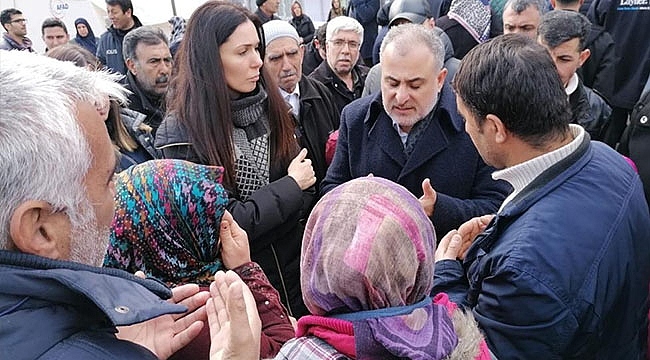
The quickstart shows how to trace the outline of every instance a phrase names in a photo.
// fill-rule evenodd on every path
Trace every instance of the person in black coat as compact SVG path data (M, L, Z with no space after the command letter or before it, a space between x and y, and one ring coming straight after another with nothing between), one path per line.
M301 40L301 44L308 44L312 41L315 32L315 28L313 23L309 16L304 13L300 2L296 0L291 4L291 10L293 17L290 21L290 24L296 29Z
M339 114L330 92L324 85L317 81L305 77L302 73L302 63L304 52L304 48L300 46L300 40L297 32L286 22L278 20L268 22L263 25L266 45L264 65L275 79L282 95L291 107L291 111L295 121L295 133L300 145L308 150L308 156L311 160L318 182L323 179L327 169L325 158L325 148L329 134L339 128Z

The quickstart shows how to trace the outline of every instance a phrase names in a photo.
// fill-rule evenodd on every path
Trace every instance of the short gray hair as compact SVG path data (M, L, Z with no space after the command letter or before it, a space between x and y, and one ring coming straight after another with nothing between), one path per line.
M419 24L406 23L390 28L381 45L380 52L380 63L382 62L385 49L389 44L394 44L396 52L403 53L419 45L425 45L426 51L430 51L434 57L434 65L437 70L442 69L444 63L445 53L445 49L441 39L435 32Z
M161 29L153 26L142 26L128 32L124 38L122 47L123 53L123 61L130 59L136 60L136 49L139 44L143 43L146 45L156 45L163 43L169 47L169 43L167 38Z
M511 7L515 13L519 14L527 9L528 7L533 6L540 13L540 17L544 14L550 10L550 4L549 0L508 0L504 6L504 10Z
M0 239L0 249L7 249L9 245L9 224L12 214L21 203L30 200L45 201L52 205L54 211L66 211L73 226L83 220L78 210L87 200L87 194L83 181L91 165L92 157L88 143L76 118L78 102L90 102L103 101L107 96L120 101L125 101L125 90L117 82L121 76L102 72L93 72L70 63L26 52L0 50L0 109L0 159Z
M360 43L364 42L363 41L364 31L363 27L356 19L346 16L338 16L328 22L327 21L326 36L326 41L330 41L334 35L335 35L340 31L353 31L357 33L360 37Z

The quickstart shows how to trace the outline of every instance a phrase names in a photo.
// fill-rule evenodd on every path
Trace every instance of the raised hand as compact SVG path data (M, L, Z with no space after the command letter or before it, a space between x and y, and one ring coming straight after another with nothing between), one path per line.
M437 200L437 192L435 191L430 183L430 179L427 178L422 182L423 196L419 198L419 200L426 214L430 217L433 215L435 204Z
M206 305L211 338L210 360L258 360L260 355L261 321L258 314L254 297L243 281L232 270L225 273L220 271L215 274L215 280L210 287L211 296Z
M315 173L313 169L311 160L306 158L307 154L307 150L303 148L300 152L291 162L288 168L288 175L294 179L302 191L315 184L316 180Z
M241 265L251 261L249 245L247 233L239 226L230 213L226 211L222 218L219 238L221 242L221 254L223 263L227 269L233 269Z
M189 311L183 314L173 314L163 315L135 325L118 327L118 338L136 343L148 349L160 359L166 359L192 341L200 332L207 318L205 305L207 300L210 296L208 292L200 292L197 284L187 284L172 289L172 298L168 301L186 306Z

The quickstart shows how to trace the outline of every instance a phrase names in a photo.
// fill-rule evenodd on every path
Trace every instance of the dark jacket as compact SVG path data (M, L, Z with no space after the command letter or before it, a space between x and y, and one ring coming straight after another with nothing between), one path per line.
M311 42L313 38L315 32L315 28L313 23L309 16L303 14L298 17L294 17L290 20L290 24L295 28L301 38L303 38L303 44L307 44Z
M434 292L447 292L452 300L472 310L491 350L499 359L643 359L648 321L648 286L650 275L650 219L647 206L643 200L642 185L631 167L619 154L601 142L590 142L586 135L585 140L574 153L545 171L504 207L484 232L476 238L466 254L464 261L444 260L436 262Z
M302 73L308 75L312 73L323 61L323 59L320 55L318 49L314 45L313 41L307 45L306 44L304 59L302 65Z
M443 86L439 102L434 111L432 120L417 141L410 157L406 155L403 144L389 117L383 109L381 94L360 99L346 107L342 115L335 155L321 187L322 194L349 180L371 174L400 183L417 197L422 196L422 181L428 177L438 196L432 220L439 240L449 231L455 229L470 218L495 212L511 189L506 182L492 180L491 175L494 169L483 162L464 128L464 123L457 111L453 92L449 86Z
M156 359L153 353L141 346L115 338L116 327L142 322L164 314L181 313L187 310L185 306L171 304L163 300L171 297L171 291L162 284L152 279L144 280L120 270L93 267L70 262L47 259L39 256L0 250L0 358L16 360L29 359Z
M639 174L644 185L644 189L646 200L650 206L650 89L641 96L639 101L635 106L630 117L630 123L623 134L618 151L632 159L635 163L638 169Z
M130 136L134 139L139 146L135 151L127 151L124 149L120 149L120 155L118 171L124 170L133 165L139 164L151 160L161 158L161 154L154 146L154 138L152 134L144 123L146 117L145 115L127 108L121 108L120 113L121 119Z
M452 19L446 15L436 19L436 26L442 29L450 39L454 50L454 57L461 60L470 50L478 44L478 43L470 33L456 20Z
M634 1L604 0L594 0L587 15L593 23L603 26L614 40L616 51L619 61L617 65L613 95L609 100L612 106L630 110L638 100L644 85L650 73L650 43L646 35L650 33L650 12L647 8Z
M25 37L22 44L17 42L12 38L10 37L8 33L4 33L0 39L0 50L9 50L7 51L16 50L23 51L36 52L32 48L32 43L30 39Z
M125 31L123 30L116 29L111 25L106 32L102 34L97 45L97 51L96 55L100 62L108 68L123 75L126 74L127 69L123 57L123 51L122 47L124 36L130 31L143 25L136 16L133 16L134 23L134 27Z
M129 71L127 75L127 81L126 88L131 91L131 93L128 98L129 103L128 107L133 110L143 114L146 116L144 123L153 129L152 133L154 136L164 117L165 113L165 99L163 95L158 104L145 93L140 87L132 73Z
M327 170L327 165L325 159L325 147L329 134L338 129L339 125L339 113L333 101L331 93L324 85L317 81L308 78L303 75L299 81L300 97L300 114L299 119L296 119L298 140L301 146L308 149L308 156L312 161L312 165L316 174L318 184L324 178Z
M268 16L258 7L254 14L259 18L262 24L272 20L280 20L280 18L274 14L272 16Z
M603 27L593 24L592 25L586 40L585 45L591 52L590 56L582 66L578 70L579 75L586 86L598 92L606 101L610 101L614 92L614 83L616 67L618 62L614 41L610 35Z
M352 101L361 97L367 74L368 74L369 68L364 65L358 64L352 68L354 83L354 88L352 91L348 89L346 84L333 71L325 59L309 76L310 78L318 81L327 87L332 95L339 114L340 114L344 107Z
M367 64L372 62L372 53L373 45L378 33L377 15L380 8L380 0L349 0L348 16L356 19L362 26L364 30L363 42L361 46L360 53L361 57Z
M578 87L569 97L572 113L572 117L571 122L583 126L593 140L602 141L603 137L603 131L608 123L611 112L611 108L600 96L590 89L586 87L579 81Z
M299 266L302 236L304 228L301 222L306 219L313 200L314 192L302 191L294 180L287 175L287 168L275 161L271 152L271 158L269 184L256 191L244 202L235 189L228 189L229 201L227 208L237 222L248 233L252 260L260 264L272 284L279 292L283 302L292 316L297 317L307 314L307 310L302 301L299 274ZM174 116L169 115L163 121L157 133L155 141L156 148L161 151L164 158L182 159L201 164L206 164L196 153L184 128Z

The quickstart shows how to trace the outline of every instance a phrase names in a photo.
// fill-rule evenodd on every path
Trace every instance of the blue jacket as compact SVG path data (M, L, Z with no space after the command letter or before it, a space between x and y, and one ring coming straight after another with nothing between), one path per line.
M490 175L494 169L484 163L464 128L463 120L457 112L455 99L450 86L444 85L433 118L416 143L411 155L407 157L401 140L382 104L381 93L357 100L345 107L342 113L336 150L333 160L321 185L321 195L338 185L355 178L366 176L370 173L401 184L417 197L422 196L422 181L428 177L438 196L432 220L439 238L473 217L496 212L505 197L512 190L506 182L493 180Z
M129 325L147 320L164 314L181 313L187 310L184 306L167 303L162 299L171 297L171 291L159 282L150 279L146 280L138 279L122 270L98 268L65 261L58 261L21 253L0 250L0 359L157 359L152 352L138 345L115 338L116 326Z
M123 75L128 74L123 56L123 39L128 32L138 27L142 26L142 24L136 16L133 16L135 26L127 31L116 29L111 25L106 32L102 34L97 45L97 51L96 55L100 62L108 68Z
M490 350L500 359L644 359L648 319L648 285L650 281L650 217L639 177L618 153L600 142L590 142L587 137L575 152L540 175L500 211L484 233L477 238L467 252L464 262L445 260L436 263L434 292L447 292L452 300L471 309L485 335Z

